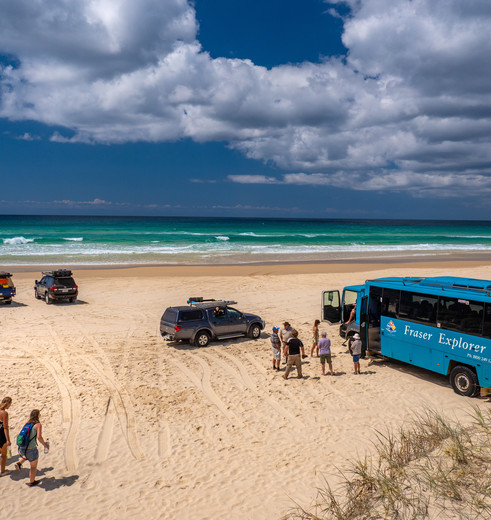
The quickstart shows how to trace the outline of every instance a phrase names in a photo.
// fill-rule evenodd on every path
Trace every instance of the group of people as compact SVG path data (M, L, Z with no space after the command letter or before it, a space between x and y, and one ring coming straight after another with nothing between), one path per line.
M29 479L28 486L32 487L38 485L41 481L35 479L36 475L39 456L37 445L38 440L44 446L45 450L49 450L49 444L44 439L42 433L42 426L40 420L40 412L37 408L31 411L27 424L31 426L27 446L19 446L19 458L15 465L16 470L21 470L23 464L27 461L30 463ZM12 397L4 397L0 403L0 476L6 475L11 472L6 468L8 449L11 445L8 410L12 403Z
M274 326L270 337L273 355L273 370L280 371L280 367L282 354L285 360L286 366L285 372L282 377L287 379L294 365L297 370L297 377L302 379L302 360L307 357L303 343L298 337L298 331L292 328L290 322L284 322L282 328ZM320 320L316 319L314 323L312 331L312 344L310 357L314 357L314 351L320 362L322 370L322 375L329 375L326 371L326 364L328 365L330 375L334 376L332 361L331 346L331 342L325 331L319 331ZM360 360L362 348L362 343L359 334L355 334L350 350L353 358L354 374L360 374Z

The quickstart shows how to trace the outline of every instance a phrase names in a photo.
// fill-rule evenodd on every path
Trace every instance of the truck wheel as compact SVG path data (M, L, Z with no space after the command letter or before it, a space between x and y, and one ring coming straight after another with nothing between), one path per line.
M206 347L209 343L211 338L208 332L204 331L199 331L195 338L195 345L198 347Z
M48 303L48 305L52 303L52 299L50 297L48 292L46 292L45 295L45 301L47 305Z
M471 397L477 394L479 387L476 373L466 366L455 366L450 374L450 383L453 389L457 394Z
M253 324L250 328L248 334L250 338L254 339L258 339L260 336L261 332L261 328L259 324Z
M10 300L5 300L5 305L10 305L12 302L11 298Z
M75 297L71 297L70 299L69 297L69 301L70 303L74 303L76 300L76 298Z
M34 295L35 299L40 299L39 295L36 289L34 289Z

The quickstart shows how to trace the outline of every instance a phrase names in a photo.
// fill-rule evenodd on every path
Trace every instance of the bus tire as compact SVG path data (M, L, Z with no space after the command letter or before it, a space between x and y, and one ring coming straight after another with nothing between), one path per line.
M479 387L476 373L466 366L455 366L450 373L450 383L453 389L457 394L470 397L474 396L478 393Z

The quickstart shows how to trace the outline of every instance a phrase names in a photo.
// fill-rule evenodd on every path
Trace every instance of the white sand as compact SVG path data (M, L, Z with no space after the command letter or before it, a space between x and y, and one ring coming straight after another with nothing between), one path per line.
M18 295L12 307L0 306L1 397L9 394L14 400L9 411L13 441L32 408L41 408L44 436L51 440L52 453L40 456L39 466L42 483L38 488L27 488L27 469L1 478L2 518L19 519L35 514L38 519L214 519L278 519L297 503L308 506L326 477L331 482L337 466L343 466L346 460L371 449L376 429L396 428L424 409L432 408L468 423L472 406L489 407L489 400L457 397L444 377L396 362L362 362L362 376L353 376L351 358L342 346L337 327L322 326L333 341L335 377L320 377L319 359L306 359L303 381L292 377L286 383L277 372L271 371L270 328L288 319L298 330L310 353L312 323L320 314L321 290L362 282L368 278L390 275L424 276L452 274L491 279L491 266L474 264L434 264L376 265L197 268L163 268L75 271L80 290L80 303L48 305L33 298L32 284L38 273L15 274ZM185 344L168 345L159 337L159 319L167 306L181 304L192 296L238 299L238 309L261 314L268 324L261 340L226 340L200 350Z

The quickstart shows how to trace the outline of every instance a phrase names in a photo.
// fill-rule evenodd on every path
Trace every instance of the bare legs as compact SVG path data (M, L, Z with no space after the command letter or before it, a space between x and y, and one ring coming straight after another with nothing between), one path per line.
M311 351L310 357L314 357L313 354L315 349L316 351L316 357L319 357L319 348L317 342L314 342L312 346Z
M2 475L5 471L7 456L7 443L6 441L0 450L1 461L0 468L0 473L2 473Z

